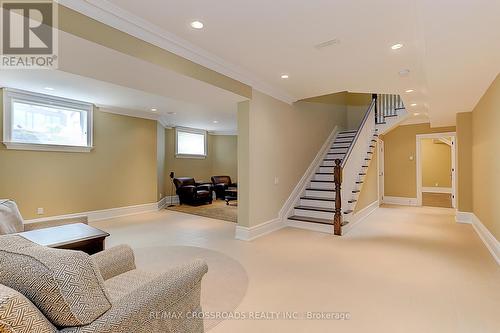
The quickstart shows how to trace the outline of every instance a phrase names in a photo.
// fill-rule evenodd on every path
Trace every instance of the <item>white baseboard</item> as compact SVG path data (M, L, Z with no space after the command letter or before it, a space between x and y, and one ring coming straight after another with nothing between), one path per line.
M163 208L168 202L165 197L158 202L145 204L121 207L107 209L101 210L89 211L77 213L54 216L34 219L25 220L26 223L33 223L49 221L60 219L87 216L89 222L94 222L102 220L121 217L139 214L144 213L155 212Z
M354 214L349 222L346 226L342 228L342 234L344 235L351 231L351 230L362 222L378 208L379 208L380 204L378 200L377 200L372 203Z
M411 206L417 206L417 198L401 197L384 196L383 199L383 203L388 204L400 205Z
M286 225L281 218L277 218L251 227L246 227L237 225L235 232L235 238L241 240L250 241L285 227Z
M486 227L480 221L474 213L473 215L472 225L477 233L496 261L499 266L500 264L500 243Z
M451 194L452 192L452 188L450 187L422 187L422 192L433 193L442 193Z
M457 211L456 213L455 220L457 223L472 224L474 214L470 212L463 212Z
M456 216L456 222L459 223L471 224L474 229L489 251L497 263L500 266L500 243L482 223L479 219L474 213L468 212L461 212L457 211Z

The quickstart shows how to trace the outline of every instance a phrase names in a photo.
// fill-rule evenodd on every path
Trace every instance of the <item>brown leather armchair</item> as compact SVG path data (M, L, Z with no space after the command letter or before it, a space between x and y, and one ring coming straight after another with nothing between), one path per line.
M179 197L180 204L184 204L197 205L205 203L212 203L212 193L213 189L211 184L200 184L195 182L194 178L184 177L179 178L174 178L173 181L176 187L176 192Z
M230 176L212 176L211 178L214 189L216 194L216 198L219 199L225 199L225 191L230 187L237 187L237 183L233 183Z

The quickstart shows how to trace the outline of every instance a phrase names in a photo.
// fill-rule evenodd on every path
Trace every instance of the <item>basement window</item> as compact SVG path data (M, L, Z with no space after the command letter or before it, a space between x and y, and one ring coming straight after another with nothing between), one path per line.
M4 89L3 136L3 142L8 149L25 150L88 152L92 149L92 122L93 108L92 104L56 97L11 89Z
M207 154L207 132L203 130L194 129L177 127L175 130L175 136L176 158L206 158Z

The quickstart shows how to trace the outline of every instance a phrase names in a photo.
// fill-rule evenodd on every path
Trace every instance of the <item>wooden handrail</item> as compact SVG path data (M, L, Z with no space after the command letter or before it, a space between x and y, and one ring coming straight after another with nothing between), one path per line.
M341 236L342 232L341 230L342 228L341 196L342 171L341 160L336 158L335 162L334 171L335 198L335 203L334 226L334 234L340 236Z
M373 99L366 113L365 114L363 119L352 142L342 162L341 166L344 167L359 137L362 128L363 128L367 121L369 117L369 115L373 107L375 107L376 101L377 100Z

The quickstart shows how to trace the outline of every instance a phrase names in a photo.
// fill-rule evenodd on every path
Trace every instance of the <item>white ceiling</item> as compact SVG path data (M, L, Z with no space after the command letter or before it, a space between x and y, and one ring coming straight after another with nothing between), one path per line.
M191 59L230 75L247 83L274 96L283 96L282 100L304 98L346 90L358 92L401 93L406 104L418 103L413 112L428 113L433 126L454 124L456 112L470 111L500 70L500 0L357 0L259 0L247 1L225 0L210 1L202 0L89 0L85 1L61 0L61 2L84 13L135 35L141 35L140 30L175 42L170 50L178 54L189 53ZM313 46L338 37L340 44L319 50ZM194 30L188 25L194 18L206 24L204 30ZM389 47L396 43L404 43L403 49L393 51ZM409 77L401 77L397 74L402 69L410 69ZM288 80L279 79L282 72L291 75ZM403 93L408 88L416 89L413 94Z
M0 70L0 87L8 87L79 100L93 103L106 111L152 119L159 120L165 125L199 128L219 133L235 133L237 129L236 113L237 103L245 98L214 86L176 73L90 42L61 31L59 38L59 70ZM150 108L156 108L157 112L152 112ZM50 92L47 87L54 88Z

